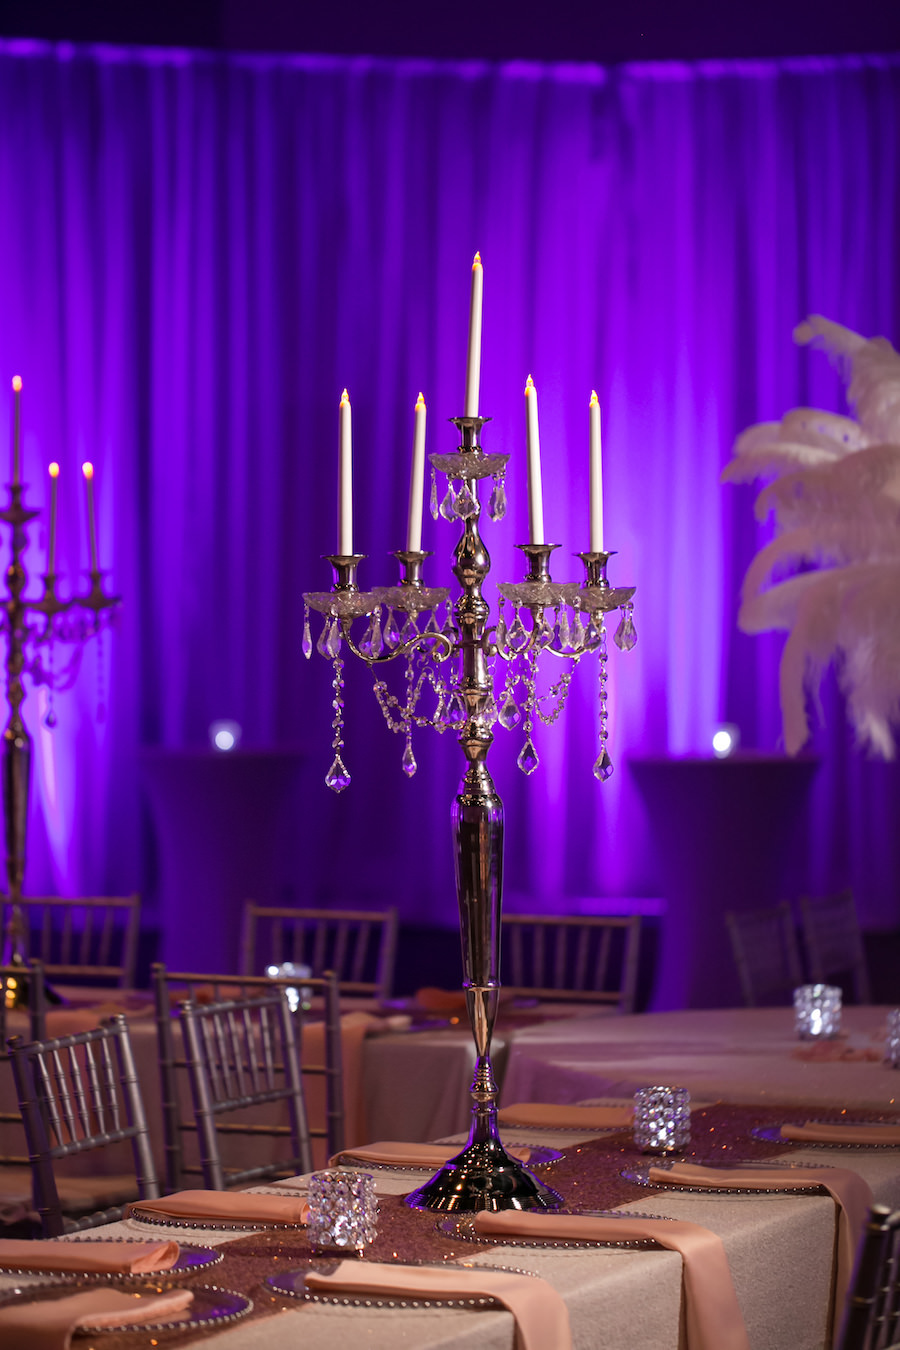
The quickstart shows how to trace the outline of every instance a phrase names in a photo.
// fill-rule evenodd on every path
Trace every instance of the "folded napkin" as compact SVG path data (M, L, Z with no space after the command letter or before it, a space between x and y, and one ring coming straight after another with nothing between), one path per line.
M343 1150L329 1159L330 1165L335 1165L346 1159L390 1166L437 1168L458 1155L463 1150L460 1144L446 1145L380 1141L372 1144ZM532 1150L526 1147L507 1150L511 1156L522 1162L527 1162Z
M616 1219L589 1215L507 1210L499 1212L481 1211L472 1216L476 1232L496 1237L510 1236L541 1237L581 1240L619 1241L649 1239L668 1249L677 1251L682 1255L686 1330L686 1350L749 1350L749 1343L723 1245L719 1237L704 1227L685 1221L629 1218Z
M411 1267L398 1264L342 1261L331 1276L311 1269L305 1276L305 1287L322 1293L365 1294L389 1298L393 1296L421 1299L442 1299L492 1297L505 1306L513 1315L516 1325L516 1344L519 1350L571 1350L572 1341L567 1308L561 1296L544 1279L487 1269L467 1269L447 1263L440 1268Z
M838 1312L843 1307L858 1245L873 1197L871 1189L861 1176L849 1169L825 1167L757 1168L713 1168L687 1163L679 1163L667 1168L650 1167L649 1175L651 1181L699 1186L737 1185L750 1189L788 1191L812 1185L819 1186L828 1191L838 1207L838 1233L834 1301L834 1307Z
M20 1270L128 1274L137 1274L169 1270L178 1259L179 1247L175 1241L138 1242L34 1240L30 1241L0 1240L0 1267Z
M543 1128L575 1128L594 1129L627 1128L632 1124L633 1110L631 1106L593 1106L561 1105L531 1102L510 1105L498 1110L498 1120L501 1124L528 1126Z
M783 1138L795 1141L856 1144L900 1145L900 1125L868 1124L830 1124L812 1121L808 1121L802 1125L788 1124L782 1125L780 1133Z
M105 1331L133 1323L171 1320L191 1305L194 1296L190 1290L180 1289L149 1297L140 1297L118 1290L97 1288L54 1300L46 1299L30 1303L18 1303L0 1308L0 1343L16 1350L69 1350L74 1332L81 1326L102 1327Z
M231 1191L188 1190L168 1195L156 1200L143 1200L139 1202L140 1210L164 1218L198 1220L272 1223L301 1225L307 1222L308 1206L307 1201L293 1196Z

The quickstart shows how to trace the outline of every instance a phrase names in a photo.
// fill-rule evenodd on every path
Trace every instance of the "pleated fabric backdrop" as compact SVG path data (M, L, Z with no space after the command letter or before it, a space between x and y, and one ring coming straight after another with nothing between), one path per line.
M348 669L347 793L327 791L331 686L326 663L301 657L302 590L327 588L336 536L337 407L348 386L354 418L355 548L367 555L360 584L391 582L404 537L415 398L426 393L429 453L456 448L447 419L462 412L470 261L480 249L485 269L482 405L486 449L511 454L507 519L485 529L495 580L518 580L526 531L524 379L531 373L540 393L546 539L559 543L557 579L579 578L574 552L587 546L588 398L595 387L603 407L606 532L615 582L637 584L637 650L610 657L613 779L595 783L596 664L583 663L561 722L536 737L542 768L526 781L514 766L522 736L498 730L490 764L507 807L507 886L553 905L568 896L657 894L662 884L640 799L627 770L628 754L706 752L717 720L739 723L745 747L778 748L777 637L746 639L734 626L739 582L764 533L753 521L751 489L722 488L717 479L738 431L799 403L841 408L840 384L822 357L793 349L790 330L808 312L820 312L864 333L900 338L898 171L900 57L871 57L613 67L465 64L354 58L233 56L0 42L0 410L9 403L9 376L23 375L24 467L35 503L46 502L46 463L61 462L59 568L73 584L88 563L79 462L95 461L101 560L125 603L117 633L87 651L77 687L57 700L58 726L45 728L46 690L33 690L26 709L38 745L28 890L115 891L145 883L140 748L203 746L213 717L236 717L248 746L301 747L309 754L296 843L297 883L306 899L397 903L407 919L453 925L455 912L448 816L463 760L451 737L419 732L413 783L400 772L401 739L387 733L364 671ZM810 831L793 866L808 890L854 884L868 926L900 924L897 769L855 754L836 695L828 694ZM425 516L429 582L447 584L456 528ZM46 534L34 526L28 566L43 571Z

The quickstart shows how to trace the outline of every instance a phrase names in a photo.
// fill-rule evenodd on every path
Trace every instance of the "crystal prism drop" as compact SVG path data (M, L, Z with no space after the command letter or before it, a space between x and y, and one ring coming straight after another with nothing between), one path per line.
M336 616L331 623L325 645L326 655L332 659L339 656L341 648L342 637L338 618Z
M404 773L410 778L415 775L417 769L417 765L412 748L411 740L408 737L402 758L401 765Z
M381 612L379 607L372 616L371 631L372 644L371 645L372 656L376 658L380 656L384 647L380 624L380 618Z
M521 714L513 696L511 688L507 693L499 714L499 719L501 726L508 730L516 726L520 719Z
M388 620L385 626L383 635L386 643L390 648L396 647L400 640L400 634L396 619L392 608L389 612Z
M371 658L375 653L374 649L375 641L375 632L378 622L376 616L373 614L372 618L363 635L359 642L359 650L362 655L367 658Z
M429 504L432 517L435 521L438 519L440 512L437 493L437 485L435 472L432 466L431 475L431 483L430 500Z
M321 632L316 644L316 648L320 655L326 658L329 654L327 648L331 626L331 620L326 618Z
M517 760L518 767L528 776L535 771L539 763L538 757L530 738L525 744Z
M309 659L312 653L312 643L309 619L309 612L307 608L304 617L304 624L302 638L302 651L304 656Z
M614 766L605 747L593 766L593 775L600 781L608 781L614 770Z
M623 651L629 651L635 646L637 639L637 634L630 612L625 612L614 634L614 640L619 649Z
M502 479L496 479L489 501L489 514L491 519L496 522L505 517L507 504L504 483Z
M54 709L51 707L47 712L43 720L45 726L51 729L55 727L57 723L57 716Z
M456 498L452 482L448 482L447 492L439 507L439 513L444 519L449 521L454 518L454 509Z
M498 617L495 633L495 640L497 648L502 650L506 648L508 635L504 617L502 614Z
M337 794L350 785L351 777L339 754L337 754L325 778L326 785Z
M517 612L513 625L508 629L507 641L508 645L517 648L527 642L527 632Z
M416 623L414 614L408 613L400 636L402 641L406 642L411 640L418 635L418 629Z
M564 608L560 613L558 625L558 632L559 644L561 648L567 648L570 644L570 632L568 618Z
M456 498L454 505L454 513L459 517L463 519L468 519L476 512L477 508L475 500L472 495L467 484L465 483Z

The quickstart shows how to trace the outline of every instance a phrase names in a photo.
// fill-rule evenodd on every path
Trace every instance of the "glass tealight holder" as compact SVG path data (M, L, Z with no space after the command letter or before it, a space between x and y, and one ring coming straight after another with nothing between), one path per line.
M339 1169L316 1171L310 1175L308 1190L309 1212L307 1226L307 1234L311 1245L316 1248L348 1253L355 1250L359 1252L373 1241L377 1232L377 1203L374 1177L368 1173Z
M794 990L795 1028L800 1039L823 1039L838 1036L841 1027L842 993L840 987L821 984L799 986Z
M656 1085L640 1089L634 1095L634 1117L633 1126L635 1143L644 1153L662 1153L680 1150L690 1141L690 1095L686 1088Z
M900 1008L887 1012L887 1033L885 1047L885 1061L893 1067L900 1067Z

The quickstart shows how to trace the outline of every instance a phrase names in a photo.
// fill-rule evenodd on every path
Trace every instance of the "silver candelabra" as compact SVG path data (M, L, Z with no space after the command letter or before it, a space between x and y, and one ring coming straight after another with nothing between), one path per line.
M339 554L328 557L335 575L332 591L305 594L303 649L308 658L313 651L309 609L326 616L316 647L333 667L333 760L325 782L338 793L351 783L343 752L343 644L374 671L374 691L390 728L404 738L402 769L410 776L417 771L411 738L417 726L456 731L467 766L452 808L464 989L477 1056L470 1135L464 1149L407 1198L411 1206L443 1211L558 1208L563 1199L506 1151L498 1133L495 1079L489 1055L500 990L500 934L503 849L503 806L487 767L495 722L509 730L522 721L525 741L517 765L530 775L540 763L533 739L536 719L550 725L563 710L575 666L589 652L599 658L599 751L592 772L603 782L614 770L608 752L606 614L623 611L613 639L623 651L634 647L633 587L613 588L607 579L608 552L583 552L584 582L556 584L549 573L554 544L523 544L528 566L522 582L497 586L501 596L497 623L491 626L483 589L491 561L479 531L479 483L493 479L488 511L495 521L505 513L504 477L508 456L485 454L479 442L485 417L452 418L463 442L453 455L432 455L432 514L461 521L464 529L455 549L453 571L462 591L451 605L448 589L426 587L421 573L429 552L397 552L402 574L397 585L364 592L357 587L357 570L365 555ZM564 662L559 678L543 693L538 693L538 666L545 654ZM385 664L398 659L406 663L403 695L391 695L381 672ZM438 506L435 470L447 475L447 493ZM351 631L356 620L367 620L358 640Z

